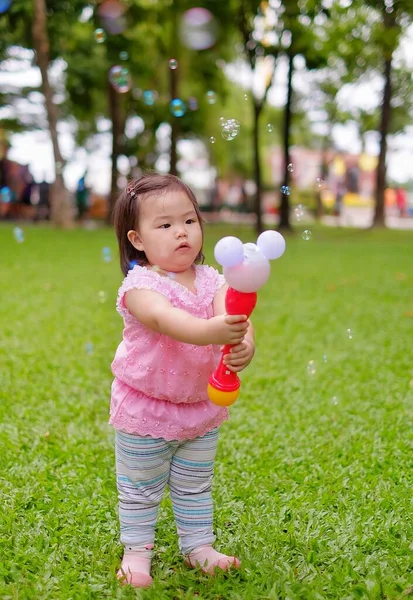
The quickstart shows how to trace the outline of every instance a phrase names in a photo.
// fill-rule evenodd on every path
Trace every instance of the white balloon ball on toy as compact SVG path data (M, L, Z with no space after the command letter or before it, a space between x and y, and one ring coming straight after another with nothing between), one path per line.
M278 232L272 230L268 230L260 234L257 241L257 245L260 249L267 259L276 259L282 256L285 250L286 244L284 237Z
M238 265L231 267L224 267L223 272L225 279L229 286L238 291L246 293L255 292L266 283L270 275L270 265L267 259L256 245L252 243L248 243L244 245L244 260Z
M244 254L243 244L240 239L233 236L228 236L221 239L216 245L214 251L215 260L222 266L227 267L232 267L242 262Z

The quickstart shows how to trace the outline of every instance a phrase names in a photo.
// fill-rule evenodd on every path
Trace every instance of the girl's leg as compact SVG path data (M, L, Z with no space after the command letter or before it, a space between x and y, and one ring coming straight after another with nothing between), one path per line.
M118 574L119 579L125 577L127 582L137 587L145 587L151 584L152 580L149 573L158 509L168 480L172 450L165 440L133 435L120 431L116 431L115 444L118 497L119 497L120 538L125 547L121 569Z
M218 429L214 429L203 436L180 444L172 458L169 479L169 486L179 538L179 545L182 552L186 557L187 564L194 567L199 565L207 572L212 572L217 567L225 570L232 566L240 566L238 559L221 554L212 548L215 538L213 531L213 505L211 493L213 470L218 438Z

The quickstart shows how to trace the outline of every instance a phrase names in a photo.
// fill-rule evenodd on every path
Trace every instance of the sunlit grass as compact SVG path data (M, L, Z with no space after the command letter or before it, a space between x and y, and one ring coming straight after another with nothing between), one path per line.
M242 375L242 393L231 412L231 420L222 426L214 486L217 549L236 553L244 564L240 572L211 579L185 567L179 552L169 499L163 502L157 533L157 546L153 565L154 587L141 593L118 585L115 575L122 551L119 541L112 430L107 424L111 380L110 364L121 335L122 323L113 306L121 280L114 234L107 229L61 232L45 227L25 228L25 242L16 243L10 226L1 226L0 311L0 500L0 598L22 600L107 598L256 600L297 599L398 598L413 582L412 472L413 370L413 234L406 232L368 232L314 228L311 241L304 241L299 234L288 238L285 257L272 263L271 281L261 290L253 318L258 352L253 363ZM212 262L213 243L230 232L252 242L256 236L246 227L209 225L207 229L206 259ZM102 247L112 248L112 263L102 261ZM306 371L310 360L315 362L315 374Z

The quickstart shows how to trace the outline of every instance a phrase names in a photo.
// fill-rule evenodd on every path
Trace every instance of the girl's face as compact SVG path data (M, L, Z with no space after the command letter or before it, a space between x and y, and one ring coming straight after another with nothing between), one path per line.
M182 190L167 191L159 196L151 195L141 201L138 231L132 230L128 232L128 239L136 249L145 252L149 264L158 266L165 271L176 272L182 272L191 267L202 248L202 230L194 207L188 196Z

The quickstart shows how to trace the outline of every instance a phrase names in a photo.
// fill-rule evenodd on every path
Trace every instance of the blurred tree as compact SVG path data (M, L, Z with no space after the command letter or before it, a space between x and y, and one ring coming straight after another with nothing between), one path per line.
M50 62L50 48L46 18L46 7L45 0L34 0L32 30L33 47L37 56L37 63L41 72L42 82L42 86L53 149L56 172L55 180L51 188L50 204L51 206L51 219L53 223L60 226L67 227L73 222L73 214L72 203L68 192L65 187L62 174L64 162L60 149L57 133L57 128L58 116L57 107L53 100L53 90L49 82L48 69Z
M251 73L251 88L248 96L251 100L253 118L252 129L255 192L254 211L256 218L255 226L258 234L263 231L262 212L262 184L260 146L260 118L267 99L268 93L273 81L276 64L276 50L267 41L265 37L265 16L262 11L261 0L236 0L232 3L235 21L241 35L243 51ZM257 17L262 20L257 24Z
M0 30L3 34L0 46L0 59L9 54L9 49L17 46L35 51L35 63L39 67L42 82L41 87L44 98L48 126L51 138L55 163L55 180L51 189L51 218L53 223L59 226L67 227L71 225L73 220L72 204L70 196L65 187L62 175L65 163L61 153L57 134L59 114L58 104L54 90L50 82L49 67L54 60L59 57L59 45L64 37L64 32L83 7L83 2L76 0L70 3L60 0L52 0L46 5L45 0L34 0L30 3L26 0L16 0L5 14L1 15L0 24ZM47 18L53 15L53 19Z
M388 140L388 135L391 130L392 116L395 93L396 76L400 77L400 72L395 75L395 53L399 45L402 35L413 22L413 3L409 0L366 0L365 4L373 8L375 12L372 24L370 42L381 65L384 83L382 101L380 109L380 123L379 127L380 141L380 147L376 180L376 201L372 227L385 227L385 221L386 160ZM410 77L403 77L405 85Z

